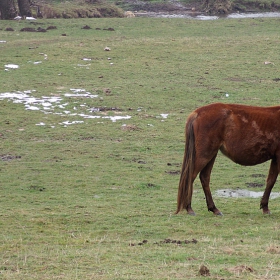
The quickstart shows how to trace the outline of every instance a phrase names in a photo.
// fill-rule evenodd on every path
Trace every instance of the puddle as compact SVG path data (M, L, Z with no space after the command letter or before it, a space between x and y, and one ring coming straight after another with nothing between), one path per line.
M203 15L199 15L195 17L195 19L200 20L216 20L220 18L217 16L211 16Z
M58 124L66 127L69 125L85 123L82 119L107 119L113 122L120 120L126 120L132 117L128 115L124 116L119 115L105 116L103 111L103 115L97 115L100 111L95 108L91 108L87 103L82 103L80 101L85 99L86 98L90 99L99 97L89 92L84 89L70 89L70 91L63 94L59 94L59 96L43 96L39 98L32 96L32 93L36 92L35 90L31 90L12 92L0 93L0 101L6 99L14 103L23 104L26 110L39 111L45 114L54 114L58 115L65 116L77 117L77 119L72 121L68 120ZM75 100L75 106L73 106L66 101L70 98ZM48 125L44 122L40 122L35 124L38 126L44 126ZM109 109L106 111L115 111ZM55 127L53 124L51 127Z
M183 18L188 19L207 20L215 20L220 18L217 16L210 16L201 14L197 15L198 14L194 15L190 13L174 13L156 12L142 12L144 13L138 12L140 13L135 13L135 16L138 17L145 17L164 18Z
M263 191L258 192L254 191L245 190L239 189L235 190L229 189L222 189L215 192L215 195L219 197L230 198L261 198L263 195ZM280 193L275 192L271 192L270 197L272 199L274 199L280 197Z
M222 18L223 19L231 19L252 18L280 18L280 12L274 12L254 13L235 13L224 16L218 17L220 16L211 16L207 15L188 12L176 13L153 12L146 12L140 13L135 13L136 18L137 17L145 17L166 18L182 18L200 20L217 20Z
M225 18L233 18L237 19L246 18L278 18L280 17L280 13L278 12L268 12L266 13L236 13L230 14Z

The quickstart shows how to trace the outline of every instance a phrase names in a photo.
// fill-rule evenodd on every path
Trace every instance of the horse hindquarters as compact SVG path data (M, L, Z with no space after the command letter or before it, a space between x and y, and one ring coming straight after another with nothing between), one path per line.
M198 109L189 116L186 125L186 138L184 158L182 168L178 192L177 207L177 213L183 209L187 210L188 214L194 215L195 214L191 207L191 203L193 190L193 183L198 174L200 173L200 178L207 202L208 210L213 212L215 214L220 215L221 213L215 206L212 197L209 185L210 181L210 176L215 159L219 149L222 145L225 119L228 117L228 113L221 112L214 106L209 106L207 115L204 110Z
M213 201L209 185L210 181L210 176L214 162L220 146L220 140L209 137L206 139L203 132L208 129L204 128L205 120L203 116L199 116L197 112L193 112L189 117L186 124L186 135L185 150L179 186L178 193L176 214L185 208L189 215L195 215L195 212L192 210L191 203L193 191L193 183L198 174L200 173L200 178L207 202L208 210L217 215L221 215L221 212L216 207Z

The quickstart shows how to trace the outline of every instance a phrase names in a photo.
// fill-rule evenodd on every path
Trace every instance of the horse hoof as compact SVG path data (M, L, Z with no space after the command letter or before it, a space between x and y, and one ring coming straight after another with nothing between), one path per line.
M196 216L196 213L194 211L190 211L189 213L188 211L188 215L195 216Z
M223 213L219 211L220 212L214 213L214 215L219 216L223 216Z
M263 211L263 214L266 215L270 215L271 213L269 210L267 211Z

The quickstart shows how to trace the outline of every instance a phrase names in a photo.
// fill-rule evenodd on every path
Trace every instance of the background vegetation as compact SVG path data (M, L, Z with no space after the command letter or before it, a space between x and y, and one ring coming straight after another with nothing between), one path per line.
M0 140L0 277L5 280L18 279L234 279L276 279L280 278L279 261L280 198L270 201L271 216L263 216L257 199L247 198L237 199L216 197L215 191L222 188L242 189L255 184L257 192L263 190L269 163L251 167L238 167L220 154L213 170L211 185L217 206L224 214L223 218L208 214L202 188L196 180L193 206L198 216L175 215L177 189L184 148L184 124L189 113L197 107L214 102L226 102L268 106L279 104L279 19L256 19L201 21L178 19L123 18L119 19L38 20L34 23L9 21L0 21L0 85ZM5 98L3 94L24 92L29 96L40 99L62 98L52 109L26 110L31 103L20 104L18 99ZM69 96L73 89L83 89L98 97ZM46 29L51 26L56 27L45 32L20 32L22 28ZM128 116L132 118L114 121L103 117ZM85 119L82 114L100 117L95 119ZM18 65L17 69L7 68L8 63ZM273 190L279 192L279 182Z
M169 0L165 1L159 0L144 0L140 1L130 0L71 0L67 1L61 0L2 0L0 3L0 19L12 19L17 16L26 17L32 16L38 18L89 18L112 17L124 17L124 11L156 12L179 13L191 13L226 14L234 12L278 11L280 7L280 0L197 0L182 0L174 1Z

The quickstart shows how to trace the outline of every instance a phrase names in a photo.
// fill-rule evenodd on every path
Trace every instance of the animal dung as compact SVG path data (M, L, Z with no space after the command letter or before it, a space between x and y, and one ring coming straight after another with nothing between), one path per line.
M46 28L48 29L46 30L53 30L58 28L55 26L50 26Z
M186 244L196 244L199 242L195 239L189 240L175 240L168 238L165 239L158 242L154 242L153 244L157 245L168 244L172 244L180 246ZM143 245L148 243L148 240L143 240L142 242L134 243L130 242L129 246Z
M19 30L22 32L37 32L35 28L27 27L25 27Z
M91 27L87 25L86 25L81 28L83 29L87 29L85 30L91 29Z
M199 274L202 276L210 276L210 271L205 265L201 265L200 269L199 270Z

